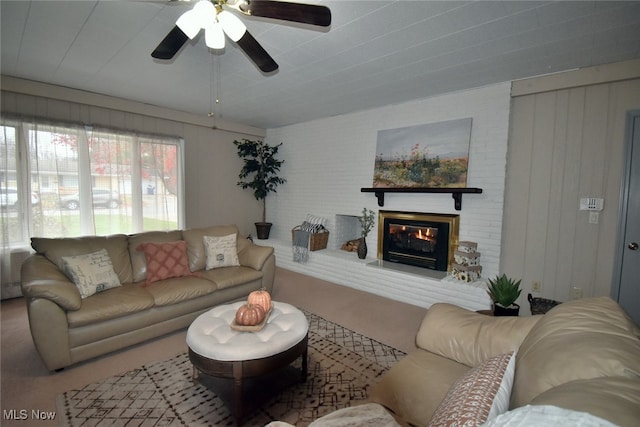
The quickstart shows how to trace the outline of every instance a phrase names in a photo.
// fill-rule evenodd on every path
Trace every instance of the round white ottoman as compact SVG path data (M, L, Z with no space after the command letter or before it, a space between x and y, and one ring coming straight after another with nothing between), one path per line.
M281 302L273 302L273 307L269 318L263 329L257 332L239 332L230 327L238 308L246 302L242 301L236 303L218 306L204 313L195 319L187 330L187 343L189 350L189 357L194 367L194 380L199 372L215 377L234 378L234 409L237 426L242 424L242 383L243 379L268 373L287 365L302 356L302 381L306 381L307 367L308 322L304 314L292 305Z

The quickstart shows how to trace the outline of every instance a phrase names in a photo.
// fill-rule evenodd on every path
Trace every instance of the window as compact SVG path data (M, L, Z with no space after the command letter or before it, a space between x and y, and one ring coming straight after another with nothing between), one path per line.
M0 131L0 192L1 248L28 245L30 236L57 237L88 235L126 234L150 230L166 230L182 228L182 140L176 138L145 135L79 126L3 121Z

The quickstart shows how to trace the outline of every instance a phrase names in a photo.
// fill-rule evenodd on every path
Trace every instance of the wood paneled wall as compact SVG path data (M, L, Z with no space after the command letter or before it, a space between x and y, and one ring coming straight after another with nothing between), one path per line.
M612 282L624 154L625 115L627 111L640 108L640 61L624 63L587 69L513 83L502 242L501 271L522 279L523 290L520 303L526 305L526 295L534 282L541 282L541 291L538 296L564 301L571 299L573 287L581 288L584 297L610 295ZM582 196L604 198L604 210L600 212L598 224L589 223L589 211L579 211L579 200Z

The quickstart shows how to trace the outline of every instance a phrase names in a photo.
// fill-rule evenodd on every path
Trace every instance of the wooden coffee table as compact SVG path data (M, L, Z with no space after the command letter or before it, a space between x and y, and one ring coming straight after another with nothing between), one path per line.
M230 327L237 310L244 302L239 302L216 307L196 318L189 328L187 334L187 344L189 348L189 357L194 367L194 379L198 379L198 372L215 377L234 379L233 402L235 419L238 426L242 425L243 411L243 379L263 375L288 365L302 356L301 380L306 381L307 369L308 323L305 315L292 305L280 302L273 302L273 307L269 318L263 329L257 332L242 332L234 330Z

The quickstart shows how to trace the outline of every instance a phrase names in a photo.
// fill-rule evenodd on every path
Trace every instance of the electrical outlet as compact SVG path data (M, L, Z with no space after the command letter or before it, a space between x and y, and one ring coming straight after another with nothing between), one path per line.
M537 281L532 283L532 292L539 293L541 292L541 283Z
M570 292L570 296L571 300L574 300L582 298L583 293L582 292L582 288L574 287L573 286Z

